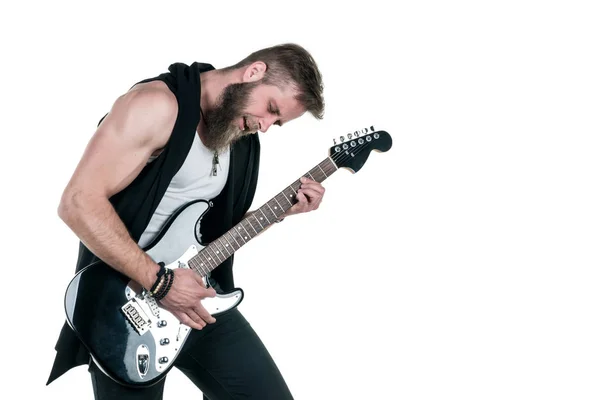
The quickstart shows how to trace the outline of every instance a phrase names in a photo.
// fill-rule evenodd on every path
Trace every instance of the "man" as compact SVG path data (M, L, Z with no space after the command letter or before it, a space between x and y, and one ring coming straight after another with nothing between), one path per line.
M161 280L167 291L160 303L183 323L194 328L174 364L212 400L245 398L268 399L284 399L292 397L276 366L256 334L237 309L218 315L216 319L205 310L199 300L216 295L214 288L207 289L197 274L190 269L174 269L169 286L158 277L161 267L141 249L155 239L170 215L181 206L195 199L213 199L214 206L202 222L203 239L214 240L241 220L251 205L258 175L259 145L257 131L265 132L273 125L282 126L308 111L319 120L323 115L322 78L314 60L308 52L298 45L286 44L257 51L233 66L217 70L208 64L194 63L190 66L179 63L171 65L168 73L139 82L117 99L109 113L101 120L61 198L58 214L81 240L77 271L99 259L149 290ZM119 385L100 371L66 324L56 345L57 355L48 383L72 367L88 362L96 399L161 399L165 380L148 388L134 389ZM318 209L325 189L315 181L305 180L298 192L297 201L283 217ZM229 290L233 287L232 256L211 273L218 289Z

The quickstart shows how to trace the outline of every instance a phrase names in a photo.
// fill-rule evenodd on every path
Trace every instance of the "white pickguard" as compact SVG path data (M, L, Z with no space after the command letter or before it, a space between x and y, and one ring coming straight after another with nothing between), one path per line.
M141 298L141 287L135 282L131 281L126 290L126 296L135 306L146 320L150 321L149 328L140 334L145 335L151 333L154 338L156 353L151 359L155 359L155 368L159 371L163 371L171 365L186 339L191 328L181 322L172 314L163 308L151 298ZM168 269L183 268L189 268L188 261L197 254L203 248L197 239L195 232L199 232L199 225L202 217L210 207L208 203L201 201L188 206L179 214L175 218L162 237L146 252L156 262L163 261ZM221 313L235 307L242 299L242 293L239 289L227 294L218 294L213 298L205 298L201 302L208 312L213 315ZM206 284L208 279L203 277ZM147 351L146 348L139 351Z

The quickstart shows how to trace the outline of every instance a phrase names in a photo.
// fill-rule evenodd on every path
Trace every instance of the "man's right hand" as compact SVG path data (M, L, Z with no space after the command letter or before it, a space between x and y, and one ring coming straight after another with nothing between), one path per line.
M160 302L166 309L172 313L183 323L195 329L201 330L208 323L213 323L217 320L201 305L201 300L207 297L215 297L217 292L212 288L206 288L204 283L202 277L192 270L180 268L173 269L174 276L174 280L170 289L166 296Z

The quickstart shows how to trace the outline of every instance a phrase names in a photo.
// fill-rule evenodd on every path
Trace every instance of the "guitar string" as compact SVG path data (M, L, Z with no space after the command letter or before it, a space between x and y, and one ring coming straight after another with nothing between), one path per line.
M325 174L325 178L327 178L340 168L338 165L339 162L346 161L349 159L353 158L353 155L350 153L354 153L354 157L360 153L364 150L370 146L367 145L371 142L366 142L362 144L358 144L356 148L349 147L348 149L344 150L343 149L338 153L336 153L331 156L329 156L336 165L337 168L330 174L328 175L324 173L324 171L323 170L323 174ZM222 262L219 261L217 265L213 268L212 266L207 267L210 269L208 271L204 271L204 269L195 267L193 267L195 271L199 273L203 276L205 276L220 265ZM293 185L297 183L298 179L291 184L287 187L291 187L294 191L295 192L297 192L297 190L293 188ZM275 198L280 194L284 192L282 191L276 195L266 203L264 204L266 204ZM234 252L238 250L247 242L244 242L243 244L238 247L238 249L234 248ZM225 235L226 234L222 235L214 241L210 243L212 243L220 239L225 236ZM197 256L204 251L204 247L202 250L201 249L197 255ZM309 172L317 167L313 167L312 169L307 172L307 174L311 174ZM316 166L322 169L320 166L321 162ZM211 256L211 261L214 261L212 257ZM356 138L358 139L363 137L365 136L360 136L362 137ZM341 147L343 146L343 142L340 146ZM354 149L353 152L349 150ZM230 256L226 258L226 259L232 256L230 254ZM273 223L269 223L270 226ZM209 246L210 244L205 247L205 248ZM348 151L348 154L345 153ZM304 176L309 177L305 175L302 176ZM243 220L239 222L241 223ZM262 205L261 207L258 208L262 208ZM229 232L228 230L226 233ZM215 261L218 261L218 257L217 260ZM262 229L262 224L261 227Z

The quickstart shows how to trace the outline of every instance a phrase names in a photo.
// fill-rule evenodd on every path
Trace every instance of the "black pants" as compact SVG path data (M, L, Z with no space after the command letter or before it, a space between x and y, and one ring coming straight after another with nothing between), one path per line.
M293 398L277 367L260 339L246 320L236 308L216 317L217 322L208 325L200 331L192 330L183 348L175 361L174 366L183 372L204 394L205 400L256 399L266 400L271 399L284 400ZM120 385L105 375L91 362L89 368L96 400L114 399L149 400L162 399L165 381L168 377L148 388L134 389Z

